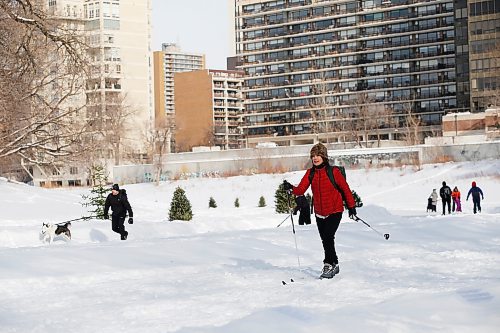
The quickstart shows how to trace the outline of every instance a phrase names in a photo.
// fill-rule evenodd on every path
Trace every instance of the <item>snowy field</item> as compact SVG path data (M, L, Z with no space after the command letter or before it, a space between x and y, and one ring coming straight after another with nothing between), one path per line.
M235 333L306 332L395 332L464 332L497 333L500 329L500 159L471 163L452 163L424 166L419 172L412 167L391 169L347 170L348 181L363 199L365 207L358 209L358 215L380 232L391 234L388 241L362 223L350 221L345 214L336 238L341 273L331 280L317 280L322 266L323 253L316 225L296 226L297 252L289 219L279 228L275 228L287 215L274 213L274 192L284 178L297 185L303 173L245 176L222 179L198 179L152 184L125 185L134 211L135 224L126 226L130 234L128 241L119 241L119 235L111 231L110 221L77 221L72 224L73 241L66 242L60 238L50 245L40 243L39 232L43 221L55 223L83 216L81 193L88 194L88 189L42 189L0 180L0 332L111 332L183 332ZM439 189L444 179L452 188L457 185L462 194L463 213L441 216L438 202L438 213L426 213L427 198L434 187ZM175 186L182 186L193 206L194 219L190 222L168 221L168 210ZM482 214L472 215L472 200L464 201L473 179L482 188L485 197ZM260 195L266 198L267 207L257 208ZM218 207L208 209L210 195L216 200ZM238 196L241 207L236 209L233 203Z

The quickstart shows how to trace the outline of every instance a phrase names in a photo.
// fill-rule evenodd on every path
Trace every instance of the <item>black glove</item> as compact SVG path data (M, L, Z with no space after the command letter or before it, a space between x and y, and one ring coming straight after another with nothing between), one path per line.
M283 188L287 191L291 190L293 189L293 185L288 182L289 181L284 180L283 183Z
M348 208L349 216L351 219L355 219L357 218L356 214L357 216L356 208L354 207L350 208Z
M133 217L129 217L128 222L129 224L133 224Z
M103 216L103 218L107 220L108 218L109 220L109 216L106 212Z

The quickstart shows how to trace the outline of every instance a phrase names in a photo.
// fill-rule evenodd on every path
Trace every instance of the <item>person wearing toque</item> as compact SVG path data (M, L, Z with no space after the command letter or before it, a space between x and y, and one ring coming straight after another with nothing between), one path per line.
M104 220L109 218L108 212L111 207L112 213L112 230L115 232L120 234L122 240L126 240L128 236L128 233L125 229L124 222L125 222L127 211L129 216L128 223L131 224L133 223L133 212L126 193L125 189L120 189L118 184L113 184L111 189L111 193L107 197L105 202L104 211Z

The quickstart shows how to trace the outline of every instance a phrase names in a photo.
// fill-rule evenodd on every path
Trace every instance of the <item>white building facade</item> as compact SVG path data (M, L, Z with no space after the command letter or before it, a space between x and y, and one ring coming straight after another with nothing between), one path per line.
M121 139L123 143L120 147L127 147L127 151L116 151L108 145L102 145L102 150L95 152L93 159L106 163L109 171L117 161L126 162L128 158L139 160L146 157L148 137L153 127L154 119L151 42L151 0L131 1L107 0L47 0L46 4L49 15L66 22L66 28L80 32L84 35L87 48L85 55L90 63L90 72L86 80L86 89L80 97L74 96L86 106L79 116L93 121L96 132L101 131L105 132L113 121L113 114L109 112L119 104L127 108L123 121L124 134ZM86 161L77 165L69 163L55 166L53 170L34 166L24 166L33 179L34 186L76 186L89 184L87 171L92 161ZM117 155L122 156L121 160L116 158ZM75 107L73 104L65 107Z

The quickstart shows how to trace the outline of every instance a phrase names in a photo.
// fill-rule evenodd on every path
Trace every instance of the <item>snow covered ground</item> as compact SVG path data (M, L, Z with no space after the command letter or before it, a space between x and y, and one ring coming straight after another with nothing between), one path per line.
M0 332L176 332L251 333L286 332L464 332L498 333L500 323L500 159L471 163L451 163L425 166L418 172L412 167L388 169L347 170L348 181L363 199L365 207L358 209L358 215L381 233L391 233L388 241L361 223L348 220L346 214L337 235L337 250L340 261L340 274L331 280L317 280L322 264L322 247L315 225L296 227L297 252L289 220L275 228L287 215L274 213L274 192L284 178L297 184L304 172L279 175L260 175L219 179L199 179L151 184L125 185L135 214L135 224L126 226L130 233L128 241L119 241L119 235L112 232L109 221L79 221L72 224L73 241L68 242L58 239L51 245L41 243L38 235L42 222L59 222L83 216L81 193L88 194L88 189L66 189L46 190L0 180ZM462 193L463 213L442 216L438 213L426 213L427 198L433 188L439 189L444 179L451 186L458 186ZM168 221L168 210L175 186L183 187L193 206L194 218L192 222ZM482 214L472 215L472 200L464 201L473 179L482 189L485 196ZM260 195L265 197L268 207L257 208ZM208 209L210 195L216 200L218 207ZM237 196L240 202L240 209L233 206Z

